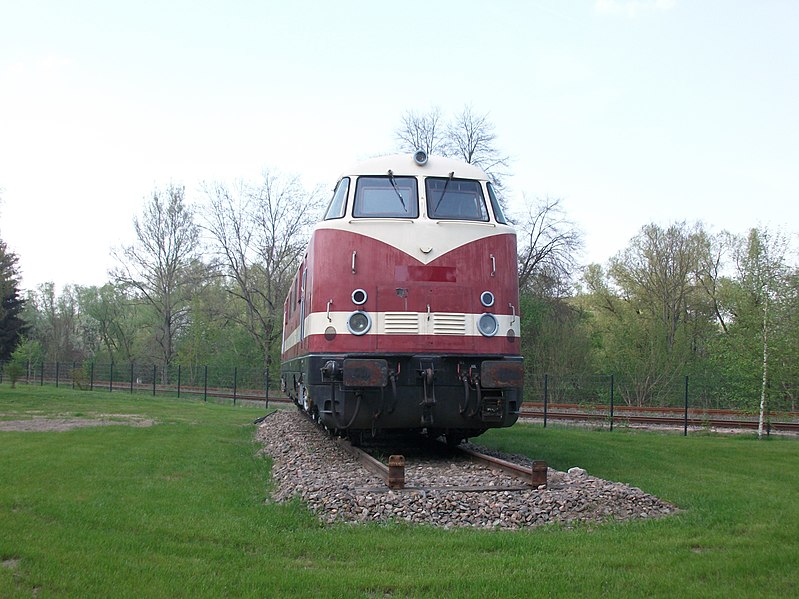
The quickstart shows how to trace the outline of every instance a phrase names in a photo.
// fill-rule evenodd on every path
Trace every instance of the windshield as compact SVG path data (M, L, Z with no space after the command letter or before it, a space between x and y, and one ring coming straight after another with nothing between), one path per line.
M417 179L413 177L399 177L391 176L363 176L357 179L353 213L353 217L370 218L417 218L419 214L418 205Z
M480 181L448 178L426 178L426 184L428 216L434 219L460 220L489 221Z

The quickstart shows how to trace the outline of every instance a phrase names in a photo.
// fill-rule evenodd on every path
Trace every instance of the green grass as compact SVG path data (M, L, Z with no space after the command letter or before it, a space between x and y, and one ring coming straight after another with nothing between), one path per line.
M45 414L90 417L98 413L133 414L157 420L153 427L111 426L42 433L0 432L0 575L0 597L240 597L317 596L344 597L683 596L706 597L799 596L799 441L704 435L685 438L669 434L594 431L519 425L509 430L489 432L481 443L543 459L561 470L577 464L597 476L630 483L682 507L683 513L663 520L561 529L555 527L519 532L467 530L448 531L403 525L323 526L298 502L282 505L266 502L270 460L256 455L252 422L263 410L187 400L21 386L14 389L0 384L0 421Z

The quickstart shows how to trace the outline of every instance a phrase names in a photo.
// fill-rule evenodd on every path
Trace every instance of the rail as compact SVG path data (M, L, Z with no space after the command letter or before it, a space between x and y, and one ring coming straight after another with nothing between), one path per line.
M521 409L520 418L543 419L545 424L549 420L566 421L609 422L612 429L613 423L648 425L667 427L683 427L687 433L687 427L708 427L753 430L759 428L759 422L753 418L741 418L745 413L733 411L716 410L713 412L695 412L691 415L673 416L656 415L669 412L661 408L636 408L634 412L630 411L612 416L607 413L563 410L558 409L554 411L551 405L548 410L539 410ZM799 431L799 421L777 421L770 418L763 424L767 432L792 432Z
M539 460L534 461L531 467L517 464L467 448L458 446L454 449L463 454L471 461L486 467L518 478L525 483L523 486L511 487L483 486L448 486L440 488L449 491L474 492L497 491L514 491L545 488L547 484L547 474L548 470L546 462ZM406 489L411 490L422 490L415 487L407 487L405 483L405 457L401 455L391 455L387 466L363 449L352 444L349 440L340 437L335 439L339 446L352 456L368 471L380 478L392 490Z

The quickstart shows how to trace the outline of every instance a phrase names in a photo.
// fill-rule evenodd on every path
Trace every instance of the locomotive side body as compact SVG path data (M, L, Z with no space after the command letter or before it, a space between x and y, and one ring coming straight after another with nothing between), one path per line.
M473 165L433 156L420 165L411 156L391 156L359 164L340 180L325 219L317 225L285 303L281 375L285 392L328 428L351 433L378 433L393 430L425 430L432 435L444 434L451 442L476 435L491 427L509 426L516 421L522 398L523 367L519 349L518 287L515 232L507 225L485 174Z

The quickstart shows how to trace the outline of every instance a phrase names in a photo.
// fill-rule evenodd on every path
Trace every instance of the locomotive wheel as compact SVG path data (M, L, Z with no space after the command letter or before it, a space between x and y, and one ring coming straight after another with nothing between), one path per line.
M455 447L461 443L466 437L462 434L458 433L448 433L444 435L447 446L451 447Z
M363 431L356 431L348 430L346 433L347 437L351 444L355 447L360 447L363 443Z

